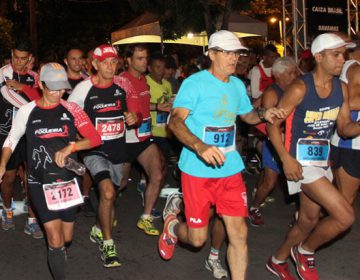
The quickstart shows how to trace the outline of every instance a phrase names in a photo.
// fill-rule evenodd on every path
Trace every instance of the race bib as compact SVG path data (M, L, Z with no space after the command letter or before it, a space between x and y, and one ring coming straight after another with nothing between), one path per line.
M156 117L156 126L161 127L162 127L166 126L169 114L168 112L157 112Z
M139 128L137 128L137 133L138 137L143 137L151 135L151 118L146 118L145 120L144 118Z
M125 124L123 115L118 117L106 118L96 118L96 129L101 136L101 139L104 141L116 139L120 138L124 136L125 128Z
M231 126L227 127L206 127L204 128L203 139L204 143L208 145L216 146L222 151L225 153L236 150L235 149L235 132L236 130L234 126Z
M57 211L58 210L64 210L69 208L83 203L83 199L76 178L66 182L62 182L50 184L44 184L43 189L47 206L49 210Z
M309 166L326 167L330 166L328 162L330 150L330 141L327 139L315 139L299 138L297 142L296 158L302 166Z

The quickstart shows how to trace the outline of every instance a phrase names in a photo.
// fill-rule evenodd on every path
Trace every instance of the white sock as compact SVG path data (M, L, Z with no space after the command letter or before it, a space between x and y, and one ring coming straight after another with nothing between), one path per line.
M114 244L113 239L108 239L110 240L105 240L103 241L103 245L106 246L113 245Z
M298 245L298 252L303 255L313 255L314 253L315 252L308 251L304 249L303 248L301 245Z
M141 217L143 219L147 219L151 217L151 215L149 214L142 214Z
M216 249L212 247L211 248L208 258L210 260L217 260L219 257L219 250Z
M272 257L272 262L279 265L280 263L280 265L286 263L286 261L282 261L278 260L273 256Z
M101 229L98 227L96 226L98 225L94 225L93 228L95 229L95 233L98 234L98 233L102 233Z

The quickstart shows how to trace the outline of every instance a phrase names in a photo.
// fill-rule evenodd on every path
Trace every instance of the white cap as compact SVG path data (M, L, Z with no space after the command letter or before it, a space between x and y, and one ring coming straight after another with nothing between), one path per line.
M54 90L71 89L71 85L69 84L67 75L65 70L63 66L57 63L47 63L41 67L40 74L40 81L44 82L46 86L49 90Z
M314 55L324 50L340 48L341 47L352 48L356 47L356 43L347 42L344 40L339 36L333 33L325 33L317 36L313 41L311 47L311 53Z
M209 40L208 49L217 48L228 51L231 51L243 49L247 50L247 48L241 44L241 43L238 37L232 32L225 30L221 30L216 32L211 35Z

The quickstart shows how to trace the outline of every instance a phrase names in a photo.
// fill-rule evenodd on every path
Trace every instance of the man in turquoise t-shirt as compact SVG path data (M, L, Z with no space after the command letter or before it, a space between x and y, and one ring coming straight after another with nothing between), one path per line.
M243 83L233 75L241 49L246 49L232 32L224 30L215 33L210 37L208 54L212 63L209 69L196 73L184 81L175 100L169 126L175 135L185 146L181 154L179 165L182 172L182 186L185 208L186 223L179 223L176 216L179 212L179 198L175 196L170 196L164 210L164 230L159 240L159 252L162 258L168 259L172 257L177 240L199 247L207 241L209 213L211 205L216 205L216 211L223 219L229 240L228 259L232 279L244 279L247 266L247 227L244 219L248 216L248 208L246 198L246 189L240 173L244 167L241 157L235 148L235 137L236 131L235 122L236 116L240 115L243 121L250 124L256 124L262 121L272 121L273 117L283 117L284 112L273 108L266 110L261 109L255 111L250 102Z

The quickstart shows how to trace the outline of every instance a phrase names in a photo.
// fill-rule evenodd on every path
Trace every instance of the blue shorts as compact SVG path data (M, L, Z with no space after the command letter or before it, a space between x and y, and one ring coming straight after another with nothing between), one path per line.
M282 173L282 169L280 160L273 146L269 140L265 139L263 142L262 151L262 167L264 168L268 168L274 171L279 174Z

